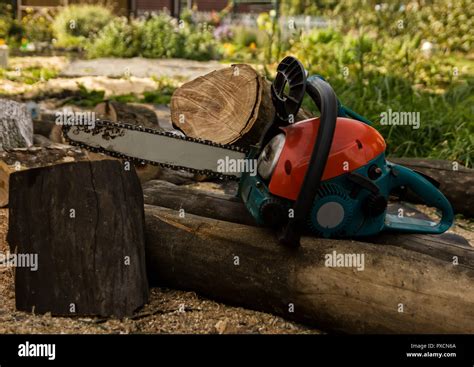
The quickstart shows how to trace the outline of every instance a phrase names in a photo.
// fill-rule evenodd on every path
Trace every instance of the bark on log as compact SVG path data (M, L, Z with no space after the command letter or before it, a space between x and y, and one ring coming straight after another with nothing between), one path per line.
M238 197L224 194L220 192L210 192L206 190L200 190L184 186L178 186L172 183L160 180L152 180L143 185L144 201L146 204L178 210L183 209L187 213L195 214L210 218L242 224L251 225L255 225L255 221Z
M421 172L437 180L440 184L440 189L446 196L451 203L456 213L460 213L468 217L474 217L474 170L465 167L455 162L431 159L407 158L388 158L393 162ZM406 198L415 202L420 200L414 195L411 195Z
M275 114L270 91L270 83L256 72L251 66L243 64L237 64L230 67L215 71L186 83L175 91L171 100L171 118L174 125L188 136L200 138L220 143L235 143L236 145L247 146L258 142L267 123L271 122ZM306 118L309 116L302 110L295 120L298 121Z
M146 276L144 253L144 217L141 185L134 171L126 171L119 160L102 160L56 165L12 173L10 180L9 230L7 236L11 251L20 254L37 254L37 271L32 271L28 268L16 268L15 285L16 306L18 310L40 313L50 312L55 315L75 315L130 316L148 300L148 282Z
M65 145L53 144L47 147L42 147L20 148L0 152L0 207L8 206L9 178L12 173L29 169L63 163L94 159L102 159L106 156L85 152L80 149Z
M296 250L278 246L272 233L265 229L232 223L186 214L184 219L178 211L145 205L147 268L151 279L161 285L195 291L212 298L228 303L277 314L289 319L310 324L326 331L352 333L474 333L474 293L470 292L474 279L474 268L469 264L458 266L428 255L389 245L384 246L354 241L330 240L304 237L300 248ZM352 267L326 267L327 255L364 255L364 271L359 271ZM474 257L474 249L467 249L470 262Z

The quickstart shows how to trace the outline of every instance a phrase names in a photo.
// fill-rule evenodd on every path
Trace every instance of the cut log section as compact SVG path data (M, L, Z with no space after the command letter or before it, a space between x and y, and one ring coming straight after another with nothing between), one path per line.
M29 169L63 163L94 159L104 159L105 156L97 154L85 152L80 149L65 145L57 144L52 144L45 147L18 148L5 151L0 151L0 207L8 206L9 178L12 173Z
M451 203L456 213L460 213L468 217L474 218L474 170L467 168L456 162L452 162L443 160L428 159L410 158L388 158L391 162L405 166L409 168L420 172L431 177L440 183L440 189L445 195ZM406 196L410 201L419 202L419 199L414 195Z
M7 238L11 252L28 259L33 266L15 268L15 293L17 310L39 313L50 312L54 315L94 315L123 317L131 315L148 300L148 285L145 268L144 247L144 217L142 191L138 178L133 170L126 171L119 160L103 160L63 164L12 173L10 180L9 230Z
M460 265L425 254L390 245L378 245L354 241L332 240L304 237L300 248L294 249L279 246L272 232L265 229L206 218L159 207L145 205L147 268L151 279L157 284L197 292L208 297L232 304L272 313L332 332L355 333L472 333L474 329L474 293L470 292L474 279L474 269L471 264L474 257L474 250L466 247L466 258L459 259Z
M215 71L186 83L175 91L171 100L171 118L174 126L181 130L188 136L209 140L219 143L235 143L236 145L247 146L258 142L267 123L273 120L275 112L270 93L270 83L256 72L251 66L243 64L237 64L230 67ZM308 118L308 114L302 111L296 116L296 121Z

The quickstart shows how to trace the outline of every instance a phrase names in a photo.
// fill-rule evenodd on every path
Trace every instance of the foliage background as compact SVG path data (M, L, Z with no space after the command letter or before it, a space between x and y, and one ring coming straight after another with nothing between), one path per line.
M0 4L0 36L13 48L41 42L68 49L82 49L88 58L109 57L183 58L199 60L219 59L225 62L247 62L264 70L269 78L273 77L278 61L287 55L294 55L302 61L310 74L319 74L329 81L344 104L373 121L375 127L381 131L388 143L388 153L397 156L419 156L456 160L469 166L473 165L474 127L474 76L473 72L474 8L471 0L428 0L379 2L372 0L282 0L280 10L259 14L253 27L239 23L229 17L229 8L204 21L197 16L196 10L184 12L178 20L166 14L152 14L136 19L116 17L109 8L97 5L69 6L58 12L52 23L27 11L21 23L11 18L11 5L2 0ZM420 129L415 130L408 126L381 126L378 121L381 113L389 111L419 112L421 117ZM291 27L292 18L308 16L325 21L325 27ZM28 82L34 81L37 74L46 79L55 75L45 70L30 70ZM310 100L305 100L304 107L315 110ZM12 78L6 70L0 70L0 76ZM72 19L76 27L69 27Z

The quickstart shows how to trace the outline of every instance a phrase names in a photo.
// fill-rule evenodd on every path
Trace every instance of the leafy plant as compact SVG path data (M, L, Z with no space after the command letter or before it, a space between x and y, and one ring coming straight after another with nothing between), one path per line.
M87 56L91 58L104 57L132 57L136 56L140 53L141 47L140 37L141 31L141 23L138 21L129 21L125 18L118 18L106 25L98 34L94 40L86 45Z
M179 32L178 23L175 19L165 14L160 14L153 16L144 23L142 29L142 39L141 44L143 56L151 58L159 58L182 57L185 51L185 40Z
M63 105L72 104L83 107L94 107L98 104L104 101L105 92L97 90L89 90L82 84L78 82L78 91L74 93L74 95L68 98L63 101Z
M64 47L82 47L88 39L94 38L99 32L99 31L114 19L112 12L106 7L98 5L90 5L72 5L62 8L56 16L52 25L55 36L57 40L57 46Z

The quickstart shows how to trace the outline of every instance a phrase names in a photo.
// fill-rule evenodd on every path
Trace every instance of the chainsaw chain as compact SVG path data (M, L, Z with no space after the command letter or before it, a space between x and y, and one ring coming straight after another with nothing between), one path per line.
M239 177L216 172L209 170L199 170L187 167L177 166L157 162L128 156L124 154L101 148L92 147L86 144L77 142L69 138L67 134L71 128L81 128L86 129L94 134L101 127L108 127L118 129L133 130L158 135L164 136L210 146L217 147L240 152L247 154L248 150L241 147L217 143L207 140L185 136L165 131L161 131L137 125L129 124L121 122L114 122L100 119L96 119L94 128L90 128L86 126L78 125L63 125L62 128L63 135L68 144L88 150L95 153L103 153L120 159L124 159L142 165L149 164L175 170L183 170L191 173L209 176L223 180L234 180L238 181Z

